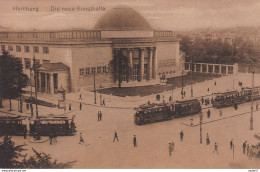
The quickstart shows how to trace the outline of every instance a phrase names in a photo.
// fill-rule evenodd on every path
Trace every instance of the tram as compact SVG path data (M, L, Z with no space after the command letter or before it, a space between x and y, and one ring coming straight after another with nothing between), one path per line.
M135 108L134 123L137 125L142 125L150 123L158 122L163 121L170 120L173 118L178 118L186 116L191 115L197 114L201 112L201 107L200 102L196 99L190 99L188 100L183 100L169 103L165 103L157 104L156 103L150 104L146 104L142 105L137 108Z
M214 94L215 96L213 103L213 107L220 108L232 106L235 104L240 104L246 102L248 98L247 97L243 91L239 91L233 90L235 91L229 91L217 93Z
M252 88L250 87L244 87L243 86L242 91L245 95L247 97L247 101L251 101L252 99ZM254 87L254 95L253 99L256 100L260 99L260 86L256 87Z
M34 136L38 135L43 136L57 135L55 136L66 136L73 135L76 131L76 127L74 122L72 118L69 118L65 116L55 116L51 117L43 117L32 119L31 118L29 126L30 130L30 135Z
M152 103L154 104L149 104L141 105L140 107L136 108L135 107L136 112L134 116L134 123L137 125L142 125L146 124L151 123L168 120L172 119L172 116L170 111L170 107L165 104L166 103L158 104Z
M6 135L13 136L22 136L26 134L27 133L27 129L26 125L24 121L27 118L23 117L19 116L20 115L15 116L11 115L6 115L4 116L0 116L0 136Z

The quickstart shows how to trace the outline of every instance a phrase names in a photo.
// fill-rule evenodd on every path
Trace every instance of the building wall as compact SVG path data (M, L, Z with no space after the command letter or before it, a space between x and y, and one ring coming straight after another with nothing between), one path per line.
M176 61L180 60L179 57L179 43L177 42L158 42L156 46L157 63L158 65L157 75L160 77L163 73L167 76L172 75L177 72L179 63L176 63Z
M71 73L72 91L77 91L81 88L85 88L87 87L91 89L93 89L93 80L92 67L103 66L108 66L109 63L112 58L112 47L109 45L105 46L89 46L78 48L72 48L72 62ZM102 84L102 85L111 84L111 80L109 79L108 74L104 74L102 71L101 74L97 74L96 77L96 83L97 85ZM88 66L90 69L90 74L86 76L86 70L85 70ZM84 75L80 77L80 69L84 69ZM97 68L96 71L97 73Z

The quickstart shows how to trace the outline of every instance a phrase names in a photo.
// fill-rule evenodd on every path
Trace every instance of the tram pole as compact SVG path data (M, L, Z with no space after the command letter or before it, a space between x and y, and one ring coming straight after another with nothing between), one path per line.
M200 116L200 144L202 144L202 125L203 115L201 111L199 118Z
M254 95L254 70L253 68L252 75L253 73L252 78L252 87L251 102L251 110L250 125L250 130L253 130L253 109Z
M95 81L96 83L95 76L95 72L93 76L94 78L94 104L96 104L96 84Z
M182 100L184 98L183 85L184 84L183 81L183 69L182 72L182 92L181 90Z
M191 97L193 97L193 58L192 56L191 65Z

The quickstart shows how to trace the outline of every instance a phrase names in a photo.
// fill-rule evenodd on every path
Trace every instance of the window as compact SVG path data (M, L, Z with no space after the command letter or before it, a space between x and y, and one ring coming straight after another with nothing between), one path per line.
M8 51L13 51L13 46L12 45L8 45Z
M50 60L43 60L42 62L43 64L50 63Z
M24 52L30 52L30 50L29 46L24 46Z
M105 66L103 66L103 73L107 73L107 67Z
M30 59L26 58L24 59L25 61L25 67L26 69L30 69L31 65L31 63Z
M49 54L49 48L47 47L43 47L43 54Z
M16 52L21 52L21 46L16 46Z
M82 76L84 75L84 68L80 68L79 71L79 75Z
M4 51L5 51L5 45L1 45L1 50Z
M91 71L92 69L92 74L95 74L96 72L96 67L92 67Z
M101 66L98 66L97 69L97 73L101 73Z
M36 65L40 65L40 60L38 59L35 60Z
M86 75L90 75L90 68L89 67L85 69Z
M39 53L39 47L35 46L33 48L34 53Z

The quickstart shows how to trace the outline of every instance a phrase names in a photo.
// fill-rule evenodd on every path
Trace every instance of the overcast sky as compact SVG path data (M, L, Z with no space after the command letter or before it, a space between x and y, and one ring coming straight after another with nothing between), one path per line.
M146 18L153 28L157 29L172 30L190 30L198 28L223 28L241 26L260 26L260 0L0 0L0 26L10 28L17 30L30 30L34 29L41 30L81 29L92 29L100 16L110 9L118 5L127 5L137 11ZM82 8L90 7L92 6L97 7L101 6L105 8L105 11L89 12L64 12L60 11L56 12L51 11L51 6L62 8L63 7L75 7L79 6ZM14 11L12 7L38 7L40 12Z

